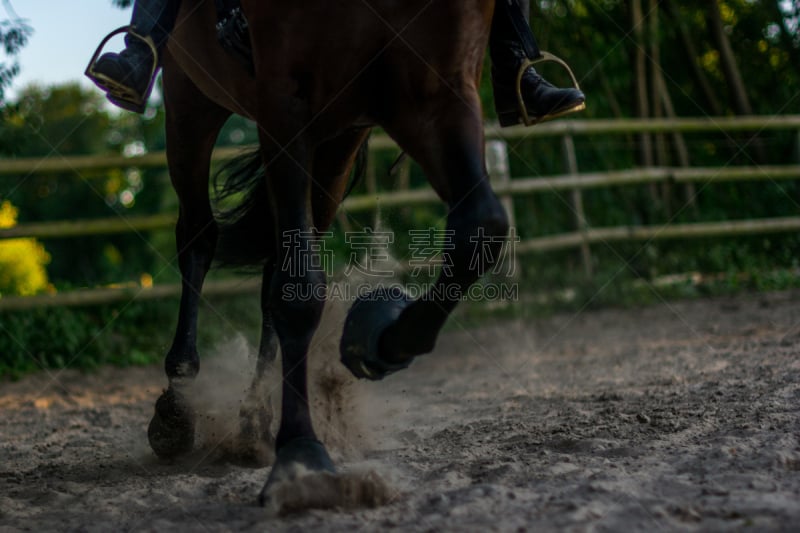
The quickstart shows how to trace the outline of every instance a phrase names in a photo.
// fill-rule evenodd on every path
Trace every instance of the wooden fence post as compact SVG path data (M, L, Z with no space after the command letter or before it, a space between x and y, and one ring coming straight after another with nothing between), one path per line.
M486 142L486 157L487 167L491 183L493 187L506 187L511 180L508 150L507 142L501 140L490 140ZM506 194L500 197L502 203L507 213L509 220L509 225L515 228L515 218L513 204L513 196Z
M795 142L795 157L799 164L800 162L800 129L798 129L796 133Z
M508 188L511 182L508 146L505 140L487 140L485 148L486 160L490 181L493 187ZM501 202L507 214L510 228L510 239L518 239L519 235L517 231L514 209L514 200L511 194L500 195ZM513 262L511 277L515 277L519 274L520 270L516 253L516 241L510 241L506 250L510 255L504 258Z
M583 203L582 193L580 189L574 188L571 192L571 200L576 222L576 229L582 236L581 253L585 276L590 279L593 274L592 257L588 237L588 224L585 215ZM571 135L567 134L562 137L566 168L569 175L577 177L579 173L574 141Z

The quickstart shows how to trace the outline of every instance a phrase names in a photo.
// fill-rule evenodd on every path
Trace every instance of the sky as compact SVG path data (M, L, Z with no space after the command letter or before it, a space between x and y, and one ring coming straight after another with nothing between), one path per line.
M17 90L29 83L52 84L78 80L87 87L93 87L92 83L82 75L92 55L104 36L114 29L129 23L131 9L120 9L113 6L111 0L11 0L14 11L33 28L34 34L18 56L21 70L7 94L9 99L15 98ZM122 45L122 37L109 43L108 51L117 51ZM0 20L9 17L0 3Z

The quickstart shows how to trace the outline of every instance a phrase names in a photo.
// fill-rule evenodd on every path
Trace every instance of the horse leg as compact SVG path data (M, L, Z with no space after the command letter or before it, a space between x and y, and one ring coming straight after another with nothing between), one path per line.
M275 443L276 457L269 477L260 495L262 505L271 500L270 488L278 481L295 478L298 465L310 471L334 471L333 464L325 448L317 438L311 422L307 385L307 353L314 333L319 323L325 302L326 272L313 268L320 263L316 248L311 199L312 179L310 174L311 150L302 136L293 140L295 134L282 135L278 140L263 132L297 132L303 126L275 124L282 119L290 122L292 115L286 112L287 107L281 106L273 113L264 113L265 117L274 117L270 127L262 130L261 141L264 160L269 162L266 177L273 210L277 242L276 251L277 262L269 292L269 304L281 349L282 379L281 417ZM266 98L263 103L268 104L272 99ZM293 139L287 142L280 142L284 139Z
M264 378L276 359L278 350L277 338L270 305L270 289L275 268L275 259L267 259L263 269L261 297L262 322L261 335L254 375L239 412L240 432L240 451L243 455L244 459L259 465L267 465L270 461L274 440L270 430L272 422L272 409L271 400L264 386Z
M266 464L269 460L269 450L274 443L269 429L272 421L271 399L264 394L263 379L276 359L278 349L276 332L270 304L270 287L275 268L275 259L265 262L261 297L262 311L262 331L254 378L240 412L240 419L242 451L256 464ZM315 152L313 166L313 180L311 186L311 197L314 225L317 230L323 231L330 227L343 198L349 175L359 150L369 134L369 129L360 129L347 132L320 145Z
M501 204L490 188L484 161L484 142L480 108L475 87L465 83L466 89L459 95L443 89L438 97L429 99L431 109L421 109L423 116L390 119L382 124L406 151L420 163L434 188L448 205L447 232L449 249L446 256L448 268L443 268L435 283L425 295L416 301L409 301L399 290L370 295L357 301L350 310L341 343L342 361L356 377L378 379L408 366L414 357L431 351L441 328L451 312L480 274L497 257L508 228L507 217ZM490 260L483 264L474 260L476 253ZM397 109L414 109L400 105Z
M176 231L178 262L182 277L182 289L177 327L172 345L165 359L165 370L170 384L156 403L155 413L148 428L148 437L152 448L159 457L173 457L191 450L194 442L194 416L184 397L185 385L199 372L199 359L196 346L198 306L203 282L212 260L217 238L217 227L212 214L208 191L208 182L211 154L217 134L230 113L207 99L181 71L168 66L164 71L164 83L166 118L167 156L171 181L179 199L179 215Z

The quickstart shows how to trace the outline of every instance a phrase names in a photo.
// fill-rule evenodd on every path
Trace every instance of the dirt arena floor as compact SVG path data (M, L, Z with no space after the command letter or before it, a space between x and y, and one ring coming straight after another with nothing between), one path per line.
M161 463L148 448L146 430L154 401L166 382L160 368L106 369L90 376L71 371L44 373L0 386L0 531L401 531L794 530L800 529L800 292L783 292L659 305L637 310L608 310L491 325L444 334L434 354L416 361L409 370L377 383L356 383L343 378L336 361L340 320L327 320L314 346L314 405L320 435L345 476L380 488L378 496L342 485L344 508L304 511L283 517L254 503L270 469L236 466L226 452L235 435L237 405L251 363L245 343L237 338L208 352L198 385L198 451L176 463Z

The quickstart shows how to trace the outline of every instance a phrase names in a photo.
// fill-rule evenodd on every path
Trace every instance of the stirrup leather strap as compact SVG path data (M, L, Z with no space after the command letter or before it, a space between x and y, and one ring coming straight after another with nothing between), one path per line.
M152 82L159 64L158 51L154 41L150 36L144 36L136 32L133 26L128 25L118 28L107 35L101 42L91 59L85 71L85 75L100 86L106 89L110 97L132 104L138 108L144 108L152 88ZM150 72L150 83L144 94L139 94L129 87L98 72L94 68L99 57L108 41L115 36L122 33L126 33L130 36L144 42L150 49L153 59L153 63Z

